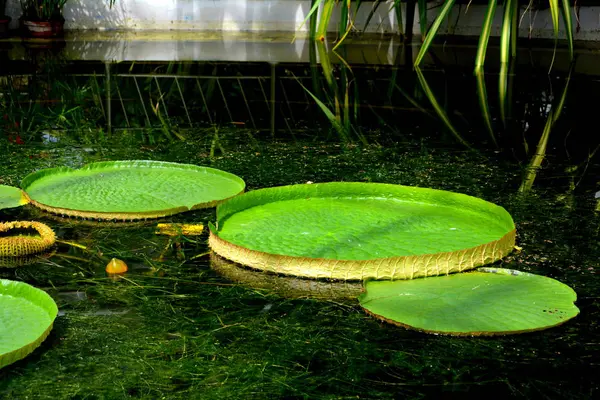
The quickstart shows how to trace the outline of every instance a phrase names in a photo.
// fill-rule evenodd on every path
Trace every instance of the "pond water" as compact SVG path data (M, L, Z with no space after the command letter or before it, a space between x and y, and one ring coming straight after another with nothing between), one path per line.
M93 161L140 159L172 161L220 168L244 178L248 190L296 183L342 181L394 183L454 191L479 197L507 208L517 225L517 245L521 248L493 265L548 276L575 289L581 314L561 326L538 332L490 338L437 336L382 323L362 311L356 299L361 283L302 280L247 270L208 253L207 235L172 238L155 234L157 221L110 223L56 217L28 207L0 211L0 221L37 220L52 226L61 241L53 253L18 268L0 268L0 277L27 282L50 293L60 308L51 335L28 357L0 370L0 393L6 399L114 399L121 398L164 399L320 399L475 398L492 394L507 398L594 398L600 390L599 326L600 190L599 136L595 131L599 71L591 54L582 53L572 66L559 54L549 75L549 49L530 50L505 72L493 62L479 81L467 59L473 47L450 47L418 74L406 65L403 52L395 48L396 58L360 57L356 54L389 54L372 43L338 56L310 49L307 61L161 60L81 60L62 49L21 49L17 43L0 54L0 184L18 186L21 179L37 169L59 166L78 167ZM160 222L206 223L215 220L214 208L165 217ZM121 279L109 278L103 269L113 256L127 262L130 271ZM537 153L540 168L529 168ZM327 113L339 118L332 125Z

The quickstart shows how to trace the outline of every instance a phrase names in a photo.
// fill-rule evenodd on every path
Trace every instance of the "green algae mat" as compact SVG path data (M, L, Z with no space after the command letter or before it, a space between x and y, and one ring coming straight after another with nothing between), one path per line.
M46 169L32 173L23 179L21 186L33 205L50 212L64 215L105 220L129 220L147 218L155 218L195 209L211 207L226 199L243 192L245 187L244 181L235 175L216 169L193 165L168 162L138 160L140 161L119 161L91 163L77 170L65 167Z
M545 329L559 325L578 315L579 310L574 304L577 297L575 292L569 287L551 278L513 270L496 268L479 268L477 271L440 277L432 277L407 281L370 281L365 283L366 292L359 296L360 305L369 313L387 322L425 332L463 336L486 336L528 332Z
M213 251L227 259L256 269L304 277L349 280L384 279L409 279L460 272L493 262L507 255L514 246L516 230L512 218L504 208L474 197L446 191L379 183L327 183L284 186L252 191L228 200L217 207L217 224L210 226L209 244Z
M22 282L0 279L0 369L25 357L36 349L45 339L51 330L58 311L57 305L47 293Z

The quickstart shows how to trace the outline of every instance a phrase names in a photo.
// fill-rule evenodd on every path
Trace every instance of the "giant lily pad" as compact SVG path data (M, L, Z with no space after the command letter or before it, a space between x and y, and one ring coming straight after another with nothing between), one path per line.
M367 183L325 183L277 187L251 191L217 206L217 227L212 226L209 241L211 248L222 257L247 266L268 271L305 277L353 280L376 279L408 279L463 271L498 260L510 252L514 246L515 236L514 222L506 210L501 207L474 197L446 191L387 184Z
M22 282L0 279L0 368L20 360L29 354L43 342L51 330L58 311L57 305L47 293Z
M12 208L21 206L27 203L28 200L24 193L18 188L10 186L4 185L0 185L0 210L6 208Z
M22 187L30 199L32 204L47 211L65 215L106 220L126 220L161 217L193 209L211 207L228 198L243 192L245 184L241 178L221 170L193 165L153 161L117 161L115 162L100 162L89 164L78 170L63 167L42 170L29 175L22 181Z
M551 278L507 269L481 268L473 272L405 281L369 281L365 283L366 292L359 297L360 303L365 310L379 318L395 324L427 332L454 335L497 335L527 332L549 328L563 323L577 315L580 311L574 304L576 293L569 287Z

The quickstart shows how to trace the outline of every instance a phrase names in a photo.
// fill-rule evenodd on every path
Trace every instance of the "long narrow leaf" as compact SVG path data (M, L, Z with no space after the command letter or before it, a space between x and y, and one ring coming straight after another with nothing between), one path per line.
M313 99L325 115L344 141L347 140L347 133L342 125L336 117L326 105L311 92L304 86L298 78L295 78L299 84Z
M431 28L425 37L425 39L415 60L414 65L417 68L428 51L438 31L440 26L443 21L449 14L454 4L455 0L446 0L441 8L440 13L437 17L433 23Z
M335 0L324 0L324 4L323 6L316 37L317 40L324 41L326 37L328 25L331 19L332 14L335 6Z
M499 102L500 114L501 120L506 127L506 111L507 103L508 71L509 63L503 62L500 67L499 78L499 85L498 89L499 97Z
M573 31L572 16L570 10L570 5L569 0L562 0L562 8L563 16L565 23L566 34L569 48L570 56L572 60L574 54L573 38L574 39L573 35Z
M339 30L339 36L345 37L347 33L345 32L350 31L348 22L350 21L349 16L351 4L351 0L345 0L341 2Z
M510 58L510 50L511 36L512 17L513 5L512 5L515 0L506 0L504 7L504 12L502 26L501 30L500 45L500 53L501 63L508 63Z
M317 26L318 18L317 19L318 14L317 12L320 2L321 4L322 0L311 0L311 9L307 17L310 18L309 29L309 38L313 41L316 37ZM295 36L293 41L292 39L292 44L295 39ZM299 30L302 25L298 28ZM307 21L305 20L303 24Z
M483 24L478 46L476 58L475 67L476 71L484 66L486 53L490 35L491 31L492 24L497 4L497 0L489 0L488 6Z
M555 38L558 38L559 28L559 0L548 0L549 3L551 16L553 25L553 29Z
M381 3L381 0L375 0L373 3L371 10L368 15L364 26L363 31L365 31L375 12Z
M550 11L553 25L554 36L555 42L552 60L550 66L550 70L552 69L556 54L557 47L558 43L559 25L559 0L549 0Z
M405 33L403 28L401 0L394 0L392 7L394 9L398 27L398 32L401 37L403 37Z
M419 20L420 26L420 30L422 37L426 37L427 35L427 0L418 0Z
M511 53L511 57L516 57L517 53L518 26L518 17L519 9L518 0L513 0L512 4L511 17L511 34L510 41Z
M476 70L475 76L476 76L477 87L477 91L479 103L485 124L491 139L495 147L498 147L497 141L496 141L492 126L487 94L484 72L482 68Z
M574 69L574 63L572 63L565 84L561 97L558 103L554 105L547 118L545 126L534 155L529 165L525 176L519 189L519 192L525 193L529 191L532 187L538 171L545 157L547 145L551 131L562 112L567 95L569 87L571 76Z
M301 24L297 29L298 32L304 25L313 15L314 13L315 17L319 7L323 0L319 1L315 0L313 0L313 3L312 7L304 20ZM311 39L314 39L313 33L311 29L310 35L311 33ZM292 43L296 40L296 35L295 34L292 40ZM312 26L312 21L311 24Z
M473 148L465 141L454 127L446 113L444 109L440 105L428 84L426 80L419 67L415 67L415 71L417 74L419 81L424 92L436 112L441 119L449 130L458 141L469 149Z

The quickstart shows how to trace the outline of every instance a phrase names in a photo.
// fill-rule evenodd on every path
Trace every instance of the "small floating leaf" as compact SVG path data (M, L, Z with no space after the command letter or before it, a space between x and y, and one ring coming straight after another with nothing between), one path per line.
M379 318L391 323L427 332L454 335L493 335L512 334L545 329L561 324L578 315L579 309L573 304L576 299L576 293L569 287L551 278L507 269L481 268L474 272L457 274L441 277L435 277L405 281L370 281L365 284L366 292L359 297L360 304L368 312Z
M5 185L0 185L0 210L6 208L12 208L21 206L28 203L27 197L23 193L19 188Z

